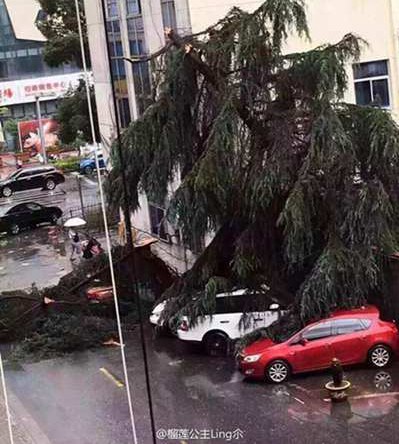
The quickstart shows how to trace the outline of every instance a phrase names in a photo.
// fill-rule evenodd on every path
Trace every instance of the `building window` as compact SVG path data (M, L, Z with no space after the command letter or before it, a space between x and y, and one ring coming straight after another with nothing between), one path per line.
M165 227L165 213L166 215L165 209L149 203L149 212L151 229L151 233L158 237L162 239L167 240L167 235Z
M138 0L126 0L127 15L128 14L137 15L141 13L141 8L140 1Z
M118 4L117 6L118 0L107 0L107 11L108 17L118 17Z
M176 13L174 0L163 0L162 3L162 13L163 23L165 28L177 29Z
M130 109L129 104L129 99L125 97L118 100L119 114L119 119L121 127L124 128L128 127L131 121Z
M386 60L385 60L381 61L357 64L353 66L353 70L355 83L356 104L364 106L377 106L386 108L390 107L388 63Z

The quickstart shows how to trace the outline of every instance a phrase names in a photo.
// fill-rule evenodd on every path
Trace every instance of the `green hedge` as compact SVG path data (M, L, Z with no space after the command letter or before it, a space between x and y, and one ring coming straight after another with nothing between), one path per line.
M58 160L54 162L53 163L54 166L59 169L65 172L79 171L80 162L81 158L70 158L68 159Z

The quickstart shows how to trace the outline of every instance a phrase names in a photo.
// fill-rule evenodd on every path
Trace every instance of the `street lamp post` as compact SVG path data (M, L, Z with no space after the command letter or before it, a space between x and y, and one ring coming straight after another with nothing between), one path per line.
M39 131L40 137L43 156L43 161L45 165L47 162L47 156L45 142L45 138L43 128L41 112L40 101L40 97L38 94L36 97L35 95L36 107L36 112L39 125Z

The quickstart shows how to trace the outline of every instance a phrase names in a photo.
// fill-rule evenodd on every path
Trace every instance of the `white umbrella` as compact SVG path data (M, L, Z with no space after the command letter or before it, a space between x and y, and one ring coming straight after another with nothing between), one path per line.
M85 226L87 223L86 221L78 217L73 218L69 219L64 223L64 227L67 228L73 228Z

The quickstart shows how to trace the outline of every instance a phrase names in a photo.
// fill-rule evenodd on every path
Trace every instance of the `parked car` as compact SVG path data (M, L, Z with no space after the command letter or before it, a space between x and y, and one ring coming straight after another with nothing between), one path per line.
M34 202L29 202L10 207L0 218L0 232L7 232L14 235L18 234L22 229L34 227L42 223L47 223L56 224L59 219L62 215L62 210L57 207L47 207Z
M291 373L299 373L324 369L329 367L333 358L339 359L343 365L366 363L376 368L383 368L389 365L399 349L399 339L397 327L394 323L381 321L377 307L369 306L358 309L337 312L328 318L310 324L287 340L281 343L276 343L268 339L259 340L245 348L239 356L239 369L247 377L266 380L273 383L281 383L287 380Z
M161 316L166 306L167 302L166 300L155 305L153 309L149 318L151 324L155 327L161 328L164 324L164 322L161 318Z
M40 188L48 190L54 190L58 184L65 182L65 178L63 174L55 168L50 166L42 166L40 167L19 169L10 174L5 180L0 181L0 195L9 198L14 192Z
M95 154L93 153L89 158L83 159L80 162L80 172L83 174L89 175L93 173L96 169L96 165ZM102 152L98 152L97 155L100 169L104 169L106 167L104 158Z
M177 330L177 335L180 340L192 342L202 343L207 353L212 355L217 354L226 354L230 343L244 335L256 329L268 326L278 319L284 309L265 293L258 293L245 289L241 289L228 293L221 293L216 296L216 308L213 314L206 315L198 319L190 325L189 321L187 317L182 317Z

